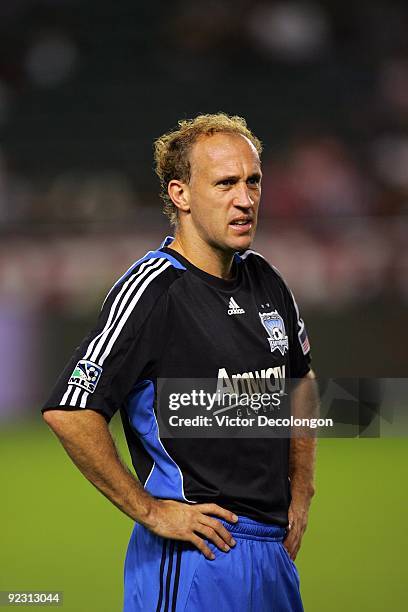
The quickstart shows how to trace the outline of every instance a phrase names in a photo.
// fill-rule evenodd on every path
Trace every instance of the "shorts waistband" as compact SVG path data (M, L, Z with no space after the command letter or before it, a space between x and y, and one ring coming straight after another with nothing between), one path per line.
M238 521L235 523L230 523L224 520L220 520L229 532L234 535L234 538L239 538L269 541L282 541L286 537L287 529L277 525L262 523L243 516L238 516Z

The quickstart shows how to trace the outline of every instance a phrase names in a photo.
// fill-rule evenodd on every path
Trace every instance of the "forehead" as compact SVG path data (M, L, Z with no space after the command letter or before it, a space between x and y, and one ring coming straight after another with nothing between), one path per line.
M192 174L201 173L208 174L212 174L216 172L221 174L230 173L235 174L240 171L255 171L260 169L260 162L258 154L255 147L248 138L240 134L217 133L212 135L201 135L193 145L190 155L191 170Z

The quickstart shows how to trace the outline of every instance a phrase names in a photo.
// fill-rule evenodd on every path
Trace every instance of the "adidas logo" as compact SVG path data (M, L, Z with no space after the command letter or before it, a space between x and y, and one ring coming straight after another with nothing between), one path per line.
M229 301L228 308L228 315L244 314L245 310L239 307L239 306L235 300L231 297Z

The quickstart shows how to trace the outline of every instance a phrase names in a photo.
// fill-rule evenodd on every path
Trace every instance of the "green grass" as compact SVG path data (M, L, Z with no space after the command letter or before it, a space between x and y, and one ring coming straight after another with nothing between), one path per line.
M63 609L67 612L114 612L122 610L122 563L133 524L92 487L72 465L57 441L41 421L9 427L0 434L1 483L2 499L1 507L0 590L61 590L65 593ZM341 440L320 440L317 475L317 493L312 507L309 525L297 563L300 571L302 591L306 612L399 612L407 609L406 592L406 551L408 547L406 471L408 448L406 439L357 439Z

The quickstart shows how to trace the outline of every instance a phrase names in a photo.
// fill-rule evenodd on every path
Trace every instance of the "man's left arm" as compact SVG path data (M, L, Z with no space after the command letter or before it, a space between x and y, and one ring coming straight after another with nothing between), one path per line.
M307 526L309 508L315 491L314 482L314 474L316 451L316 436L312 433L317 430L308 428L302 429L296 428L290 440L289 469L289 474L291 485L291 503L288 511L289 525L289 532L284 542L286 548L292 560L295 560L300 547L302 538ZM307 418L317 418L319 405L317 385L314 374L311 369L297 384L291 395L291 410L294 417Z

